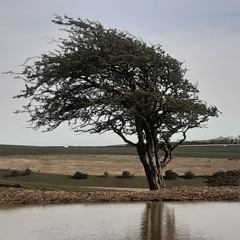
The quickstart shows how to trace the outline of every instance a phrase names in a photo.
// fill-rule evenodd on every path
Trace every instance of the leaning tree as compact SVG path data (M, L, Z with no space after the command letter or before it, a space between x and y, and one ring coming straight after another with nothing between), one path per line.
M27 98L28 102L20 112L29 112L31 125L35 130L44 127L45 131L50 131L56 128L63 122L67 122L75 132L103 133L109 131L116 133L126 143L135 147L145 171L150 190L154 190L164 187L163 170L172 159L172 151L186 139L186 134L189 129L203 127L210 117L217 117L219 112L215 106L209 106L198 98L198 91L197 87L184 78L186 70L182 67L182 63L165 53L159 45L151 45L128 33L114 29L106 29L99 22L56 16L53 22L59 25L67 34L66 38L57 39L57 50L42 55L36 59L27 61L22 72L14 76L24 79L25 87L16 98ZM171 140L174 135L178 136L178 141L173 144ZM133 134L137 137L135 142L130 139Z

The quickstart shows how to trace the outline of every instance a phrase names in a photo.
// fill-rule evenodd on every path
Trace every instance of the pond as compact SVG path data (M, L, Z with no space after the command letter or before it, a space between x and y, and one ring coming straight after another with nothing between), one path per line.
M240 202L144 202L146 203L82 204L42 206L8 207L6 208L0 207L0 239L9 240L73 240L97 240L101 239L108 240L175 240L181 239L182 240L239 240L240 238Z

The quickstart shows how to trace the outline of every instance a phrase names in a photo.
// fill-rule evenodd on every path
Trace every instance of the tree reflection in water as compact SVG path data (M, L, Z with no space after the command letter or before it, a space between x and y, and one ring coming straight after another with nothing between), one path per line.
M177 240L176 235L175 220L174 209L170 208L163 207L164 203L162 202L148 202L147 201L145 210L142 217L142 224L141 231L142 229L141 236L141 240Z

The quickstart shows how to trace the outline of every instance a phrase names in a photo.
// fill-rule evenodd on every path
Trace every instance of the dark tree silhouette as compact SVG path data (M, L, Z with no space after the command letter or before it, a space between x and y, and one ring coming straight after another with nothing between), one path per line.
M58 49L52 52L45 54L34 60L30 59L25 63L23 72L15 76L25 80L25 89L15 98L26 98L30 101L20 112L29 112L31 125L35 129L43 128L46 132L57 128L62 122L68 122L71 128L76 132L102 133L112 131L122 138L124 142L136 148L141 162L144 168L150 189L153 190L165 187L162 170L172 159L172 151L185 140L187 131L192 128L203 127L210 117L217 117L219 112L215 106L209 106L198 98L198 91L197 87L184 78L186 70L182 68L182 63L166 54L159 45L150 45L126 32L115 29L105 29L99 22L56 16L53 22L61 26L68 35L65 39L57 39ZM173 144L170 139L177 133L179 141ZM136 143L129 139L131 135L136 135Z

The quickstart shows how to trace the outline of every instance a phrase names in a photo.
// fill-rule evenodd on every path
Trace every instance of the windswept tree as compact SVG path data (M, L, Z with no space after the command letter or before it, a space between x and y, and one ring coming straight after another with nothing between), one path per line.
M61 27L68 34L65 39L61 38L57 40L57 50L42 55L34 60L27 61L22 72L15 76L25 80L25 89L15 98L26 98L30 101L18 112L26 112L30 114L31 126L36 129L42 128L46 131L51 131L64 122L68 122L70 127L76 132L103 133L109 131L116 133L126 143L135 147L145 171L150 190L154 190L164 187L163 170L172 159L172 151L185 140L187 131L193 128L203 127L210 117L217 117L219 112L215 106L209 106L198 98L198 88L184 78L186 70L182 67L182 63L166 54L159 45L151 45L126 32L115 29L106 29L99 22L56 16L53 22ZM174 135L178 136L178 142L173 144L171 140ZM132 135L136 136L136 142L130 140Z

